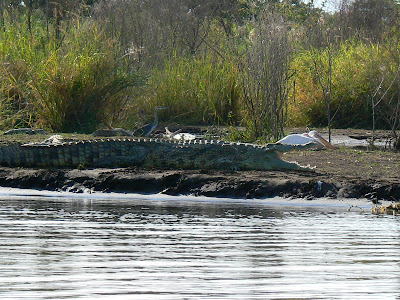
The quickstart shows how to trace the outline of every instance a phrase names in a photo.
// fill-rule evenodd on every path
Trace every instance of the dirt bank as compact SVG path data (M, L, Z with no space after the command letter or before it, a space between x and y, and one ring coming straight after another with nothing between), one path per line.
M73 169L46 169L0 168L0 186L79 192L99 191L106 192L143 193L162 193L172 195L190 194L217 197L248 198L261 198L277 196L290 197L304 197L310 199L322 197L337 198L367 198L374 201L383 200L400 201L400 153L377 151L360 150L348 147L340 147L336 150L332 151L323 150L319 151L296 151L284 154L284 159L315 167L314 171L309 172L299 171L197 171L144 169L140 168L96 169L79 170Z
M400 200L400 194L399 165L391 166L380 164L379 160L368 159L368 165L375 166L371 169L364 161L362 167L356 168L355 163L356 159L349 162L350 158L343 158L348 151L337 150L337 152L323 151L299 152L287 154L286 157L304 164L312 164L317 159L316 169L310 172L298 171L239 171L231 172L213 171L161 170L136 168L98 169L79 170L75 169L50 169L0 168L0 186L81 192L95 191L133 193L162 193L172 195L190 194L217 197L248 198L261 198L277 196L288 197L304 197L310 199L321 197L340 198L368 198L372 200ZM353 153L353 158L360 158L365 154ZM382 176L392 170L391 176Z

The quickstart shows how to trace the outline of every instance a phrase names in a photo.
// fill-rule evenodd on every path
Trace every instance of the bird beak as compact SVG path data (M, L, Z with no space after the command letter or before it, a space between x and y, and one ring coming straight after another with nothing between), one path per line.
M317 132L315 135L327 149L335 149L335 147L327 141L320 135Z

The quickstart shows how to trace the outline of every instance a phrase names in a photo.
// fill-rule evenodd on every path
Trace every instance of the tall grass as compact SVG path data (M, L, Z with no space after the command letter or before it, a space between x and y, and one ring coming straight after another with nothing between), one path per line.
M0 34L0 128L38 126L61 132L91 132L101 126L112 125L125 126L143 122L152 115L156 106L168 106L169 110L160 114L161 120L184 125L247 125L248 132L237 131L239 135L250 139L262 134L268 139L276 139L279 135L269 135L270 129L279 129L277 133L282 134L284 122L288 116L288 126L323 126L327 124L324 98L313 64L313 59L326 64L330 54L333 61L331 106L334 127L372 127L372 122L381 128L397 122L384 119L398 118L398 115L386 114L398 105L399 73L399 43L380 45L353 40L336 45L329 54L322 46L312 53L308 50L301 49L285 59L285 72L280 73L278 69L286 42L270 46L270 51L265 51L265 34L260 34L260 48L254 48L255 24L246 23L233 26L229 38L219 26L219 22L211 23L209 31L197 53L181 57L170 53L185 53L178 44L165 50L163 44L158 45L155 41L167 39L160 29L139 31L150 43L154 39L155 46L132 47L135 38L127 39L124 44L127 49L121 49L121 43L109 37L102 29L101 21L85 16L70 16L53 23L39 11L32 11L29 29L26 14L21 6L10 15L4 10ZM276 60L276 65L264 65L265 72L260 76L256 76L262 65L254 58L263 53L266 61ZM245 76L251 70L243 62L250 47L252 47L254 76ZM377 119L372 118L372 103L375 99L376 103ZM146 70L146 85L136 69ZM291 90L289 108L286 114L287 95ZM123 30L131 30L127 23ZM283 26L273 26L274 31ZM249 93L249 88L253 88L254 93Z
M120 51L116 42L106 37L98 25L90 21L82 22L78 18L66 20L60 30L63 34L61 40L48 30L48 25L40 15L34 17L33 30L32 34L25 28L24 15L19 15L21 19L17 22L5 17L5 21L7 30L0 32L0 67L2 74L0 78L0 105L2 113L11 116L12 120L3 119L3 126L30 126L39 124L54 131L67 132L91 132L102 123L108 123L116 118L125 98L120 93L137 83L138 76L127 71L119 59Z
M237 78L237 67L233 62L211 55L198 57L175 57L167 62L162 70L155 70L151 76L148 83L146 96L148 107L154 107L160 105L169 106L169 120L186 124L230 125L234 124L241 118L240 105L240 101L242 93L240 85Z
M333 126L337 128L373 128L390 129L400 124L399 117L396 112L399 101L398 82L400 70L398 56L400 49L400 43L394 40L388 40L381 44L365 43L358 41L348 41L341 44L333 53L331 112L333 116ZM313 70L312 55L318 55L318 61L328 60L328 54L326 50L322 50L312 54L308 51L298 52L291 65L296 71L296 89L289 106L288 126L303 126L307 124L313 126L327 126L326 111L322 90L318 85L317 76Z
M373 46L364 44L360 42L351 41L351 42L342 43L339 47L331 52L332 56L332 79L331 112L334 115L333 122L334 127L339 127L343 128L352 127L370 127L372 124L372 118L369 99L370 91L368 62L371 57L376 54ZM323 63L328 60L328 50L321 49L319 52L310 53L310 51L304 51L297 53L292 63L292 67L296 70L296 89L289 107L289 125L296 126L304 125L308 124L314 126L327 126L325 106L323 93L321 89L318 85L317 75L313 67L313 60L312 55L317 55L317 60Z

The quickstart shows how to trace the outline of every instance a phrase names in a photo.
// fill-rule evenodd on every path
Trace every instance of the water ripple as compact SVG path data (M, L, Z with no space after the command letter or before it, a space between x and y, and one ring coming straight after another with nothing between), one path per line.
M392 216L378 217L371 214L308 208L264 207L241 204L195 203L171 205L156 201L97 201L40 199L0 199L0 298L6 299L184 299L394 299L400 295L399 282L399 220Z

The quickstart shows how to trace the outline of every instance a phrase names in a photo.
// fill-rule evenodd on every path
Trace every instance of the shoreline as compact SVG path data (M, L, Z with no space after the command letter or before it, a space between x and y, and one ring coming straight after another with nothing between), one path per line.
M0 196L2 199L23 201L40 199L42 201L54 201L55 198L57 202L82 201L85 205L92 202L103 203L129 203L131 204L144 203L157 206L161 205L172 206L210 205L237 206L235 205L250 207L277 207L289 209L301 209L305 208L312 209L328 209L336 211L342 211L362 213L367 212L371 212L375 206L372 202L366 199L340 199L322 198L310 200L299 198L284 198L278 197L259 199L216 198L203 196L173 196L162 194L137 194L131 193L127 194L121 193L109 193L95 192L91 193L87 192L82 193L78 193L59 191L49 191L28 189L10 188L6 188L0 187ZM381 205L388 205L389 203L385 201Z
M133 168L101 169L88 169L84 170L72 169L33 169L0 167L0 186L3 187L77 193L107 193L140 194L146 195L157 194L172 196L189 196L240 199L270 199L277 197L288 199L304 199L308 201L313 200L329 199L333 201L340 201L344 199L367 199L372 204L384 201L397 201L400 194L400 184L382 180L375 180L332 176L316 171L230 171L168 170Z
M384 201L400 202L400 153L380 150L368 150L363 146L366 142L363 138L370 135L369 131L349 129L343 130L333 130L333 145L338 147L334 150L295 150L283 154L283 160L314 168L312 171L234 171L200 170L145 169L140 167L84 169L38 168L20 168L0 167L0 187L5 187L79 193L95 192L112 193L160 194L174 196L185 195L238 199L261 199L277 197L288 199L300 198L306 200L331 199L335 201L342 199L368 199L372 204ZM39 135L30 136L20 134L11 136L4 135L1 140L3 144L41 141L47 136ZM76 140L93 138L88 135L74 135L70 137ZM383 141L388 132L381 131L380 136ZM326 130L319 131L326 137ZM361 137L362 139L355 139L351 137ZM300 131L293 128L292 132Z

